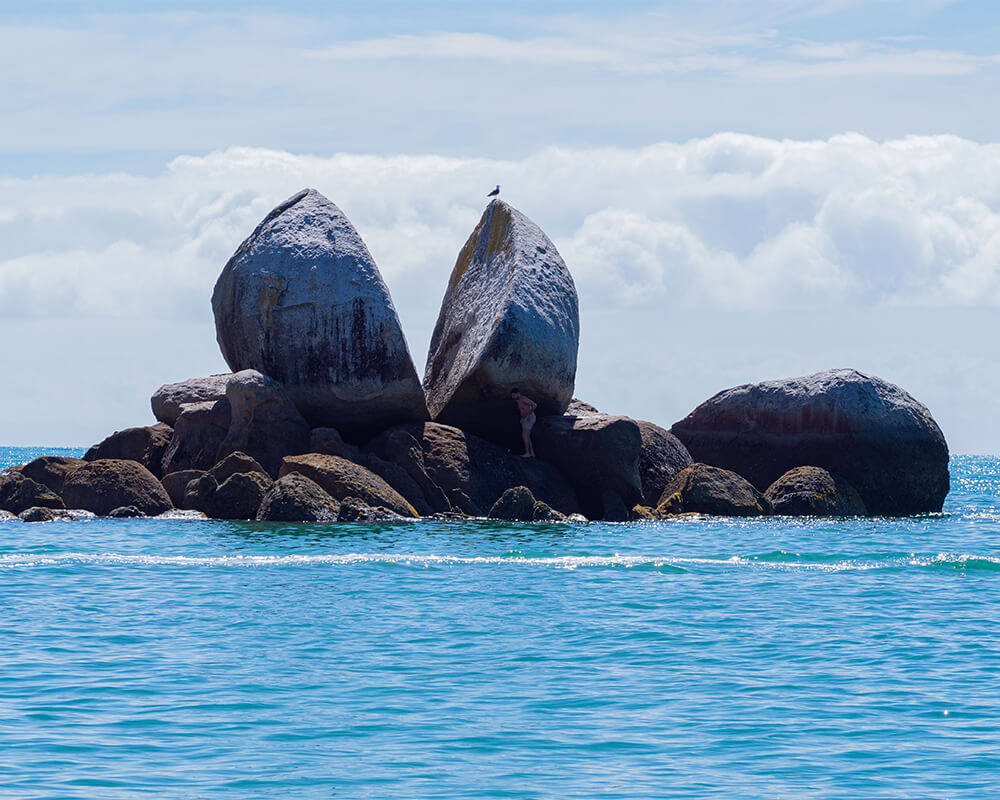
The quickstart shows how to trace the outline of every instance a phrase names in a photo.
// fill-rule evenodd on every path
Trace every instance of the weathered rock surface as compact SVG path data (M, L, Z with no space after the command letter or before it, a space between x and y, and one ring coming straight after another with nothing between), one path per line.
M400 520L407 518L383 506L370 506L359 498L350 496L344 498L340 503L338 518L339 522L374 522Z
M302 414L315 426L334 426L350 440L362 441L371 434L397 423L428 418L423 393L393 303L376 265L357 231L339 208L314 189L301 191L271 211L230 258L216 284L212 300L219 346L233 372L253 368L281 382Z
M220 483L214 492L210 493L204 501L201 508L209 517L217 519L246 520L256 519L264 497L273 485L271 478L263 472L234 473Z
M254 472L263 474L267 474L263 466L250 456L240 451L236 451L226 456L209 471L220 485L233 474Z
M628 518L628 510L642 500L642 489L638 468L643 436L637 423L626 417L587 413L580 416L568 415L540 417L534 429L533 440L539 457L554 464L570 479L580 499L583 512L590 519L624 520Z
M218 483L209 472L201 472L199 476L191 480L185 488L183 497L182 508L188 510L196 510L204 513L208 500L218 488Z
M185 404L205 402L214 402L224 398L230 374L222 374L190 379L181 382L163 385L151 397L152 410L156 419L171 426L175 424L182 411Z
M18 516L8 511L0 509L0 522L9 522L14 521L19 519Z
M795 468L787 472L771 485L764 494L772 506L774 514L789 516L866 516L867 510L859 494L846 480L821 468L809 466Z
M532 521L534 514L534 509L536 501L530 490L524 486L517 486L506 490L493 505L488 514L488 518L512 521Z
M454 509L473 516L484 516L506 489L520 485L527 486L535 496L561 512L569 514L579 511L579 500L568 480L557 468L540 460L525 460L484 439L451 426L434 423L399 427L419 443L423 465L427 475L445 494Z
M840 475L856 488L870 513L895 515L940 511L949 489L948 450L943 434L926 408L898 386L854 370L840 369L797 378L744 385L718 393L672 427L673 433L683 442L695 460L735 470L763 490L790 469L799 466L818 466Z
M91 447L82 458L87 462L103 459L133 460L143 465L158 478L161 474L162 460L171 440L174 429L163 423L151 426L127 428L121 431L116 431L101 442Z
M104 517L115 508L132 505L151 517L173 507L169 497L162 485L150 471L136 461L125 460L102 459L87 463L72 472L65 481L62 496L67 506L87 510Z
M360 463L363 459L361 451L357 446L346 443L335 428L329 427L317 427L310 431L308 452L339 456Z
M18 514L18 518L25 522L51 522L57 519L56 514L53 509L42 506L32 506L22 511Z
M693 459L679 439L668 431L648 421L636 420L641 436L641 445L638 462L638 468L644 502L648 505L657 503L665 487L675 475L693 463Z
M726 516L759 516L771 513L770 504L758 490L738 474L721 468L699 463L695 463L678 473L665 488L656 510L660 516L684 513L695 513Z
M501 200L492 201L460 253L451 275L432 338L423 383L432 419L514 447L520 440L517 410L509 395L515 386L538 404L538 416L563 413L572 397L576 370L579 333L578 299L572 277L552 242L531 220Z
M31 461L21 467L21 472L24 476L44 485L57 494L61 494L66 477L74 470L85 463L83 459L61 456L42 456Z
M291 472L279 478L265 494L257 516L258 520L293 522L318 522L337 521L340 504L315 482L297 472Z
M532 514L532 521L539 522L563 522L567 521L567 516L552 508L545 503L541 501L536 500L533 507Z
M237 451L250 455L272 476L276 476L284 456L302 454L308 451L310 431L308 424L291 401L283 387L275 380L254 370L244 370L232 375L228 384L226 397L231 409L231 419L228 431L219 449L219 459Z
M40 507L35 506L25 510L12 519L18 519L28 522L75 521L89 520L95 518L94 513L81 509L71 509ZM0 522L5 518L1 515L8 512L0 512Z
M366 465L405 497L422 516L451 510L451 505L444 492L434 481L428 473L420 442L407 429L395 427L374 438L366 447Z
M207 471L217 462L220 448L227 435L231 419L231 408L228 400L223 399L218 401L207 401L183 405L181 414L177 418L172 439L164 455L160 473L164 475L174 472L193 469Z
M201 470L181 470L164 475L160 480L172 502L176 509L186 509L184 498L187 486L190 482L199 478L207 473Z
M62 498L45 485L25 476L21 470L7 470L0 474L0 508L16 515L32 507L43 507L57 509L66 508Z
M280 477L297 472L315 482L336 500L342 501L347 497L356 497L369 506L383 506L398 514L408 517L418 517L416 510L394 489L380 477L364 467L337 456L317 454L308 454L286 457L281 466Z

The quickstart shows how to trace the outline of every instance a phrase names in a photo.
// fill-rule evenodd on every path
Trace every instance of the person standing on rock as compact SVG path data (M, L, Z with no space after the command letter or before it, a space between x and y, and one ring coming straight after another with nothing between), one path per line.
M521 431L525 449L523 458L536 458L531 438L531 431L536 421L535 409L537 405L534 401L520 393L519 389L515 388L511 391L511 396L519 408Z

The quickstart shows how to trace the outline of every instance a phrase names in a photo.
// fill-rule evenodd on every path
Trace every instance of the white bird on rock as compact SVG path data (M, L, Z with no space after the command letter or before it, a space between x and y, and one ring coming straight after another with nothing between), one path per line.
M499 195L500 191L500 184L496 185L495 189L488 194L487 197L495 197Z

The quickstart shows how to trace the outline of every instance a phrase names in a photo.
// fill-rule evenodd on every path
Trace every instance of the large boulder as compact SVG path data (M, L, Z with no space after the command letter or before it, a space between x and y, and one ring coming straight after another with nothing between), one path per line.
M638 468L642 444L642 435L638 424L630 418L590 412L584 414L541 417L534 429L533 438L538 456L555 465L570 479L581 501L583 513L592 519L624 520L628 518L628 510L642 501L642 488Z
M656 510L658 515L665 516L682 513L695 513L724 516L759 516L772 513L770 504L762 494L746 480L736 473L716 467L699 463L695 463L678 473L665 487Z
M819 467L804 466L789 470L770 486L764 494L772 506L774 514L788 516L863 516L867 514L867 510L859 494L846 480Z
M390 294L364 242L342 211L319 192L306 188L271 211L230 258L216 284L212 299L219 346L233 372L254 368L282 383L300 412L315 426L336 426L349 440L362 441L377 431L401 422L428 418L423 393Z
M24 475L21 470L6 470L0 474L0 509L10 512L16 515L30 508L41 507L56 509L65 508L64 500L47 486Z
M192 379L161 386L151 397L152 410L156 419L171 426L175 424L182 411L185 404L204 402L215 402L225 397L227 385L230 377L228 373Z
M219 458L238 451L248 455L260 463L269 474L276 477L284 456L301 454L308 451L310 432L309 426L290 399L283 387L277 381L255 370L244 370L232 375L228 384L226 397L231 409L231 420L227 434L218 451Z
M501 200L491 202L458 257L444 297L431 342L423 383L432 419L510 446L517 446L520 440L517 410L509 395L515 387L538 404L538 415L562 414L572 397L576 371L579 334L578 300L572 277L552 242L531 220Z
M328 522L337 520L340 507L338 502L315 482L297 472L291 472L281 477L273 484L264 497L257 515L258 520L292 522Z
M296 471L313 481L338 501L349 497L356 497L369 506L383 506L398 514L408 517L415 517L419 514L401 495L381 478L366 468L338 456L315 454L307 454L286 457L281 465L280 478Z
M484 439L454 427L433 423L401 427L419 444L422 466L428 476L446 495L454 510L475 516L485 516L505 490L519 485L528 487L536 498L565 514L578 513L580 506L576 493L565 476L554 466L539 460L525 460ZM377 448L377 440L369 446Z
M693 463L693 459L679 439L668 431L648 421L636 420L641 436L641 447L637 464L644 501L647 505L656 504L667 484L678 473Z
M162 485L152 473L136 461L125 460L102 459L87 463L72 472L66 479L63 489L63 499L68 507L84 509L104 517L113 509L124 506L134 506L150 517L173 508L171 501Z
M163 457L160 474L166 475L176 471L195 470L207 471L217 462L220 448L227 435L231 419L231 408L228 399L184 404L176 420L173 437Z
M161 470L163 457L170 444L173 430L168 424L158 423L152 426L127 428L121 431L116 431L101 442L91 447L82 458L86 461L94 461L102 459L124 459L137 461L158 477L162 474Z
M85 463L82 459L63 456L41 456L29 462L21 467L20 471L24 476L44 485L57 494L61 494L66 477L73 471Z
M695 460L730 469L748 478L759 490L765 490L786 471L798 466L818 466L842 476L856 488L870 513L893 515L940 511L949 489L948 448L943 434L926 407L897 386L855 370L839 369L798 378L743 385L718 393L671 428Z

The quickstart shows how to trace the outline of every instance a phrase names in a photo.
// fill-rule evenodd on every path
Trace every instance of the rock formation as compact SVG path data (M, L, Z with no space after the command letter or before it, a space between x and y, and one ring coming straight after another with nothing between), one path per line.
M64 501L53 491L49 487L26 476L18 469L11 469L0 473L0 509L10 512L17 515L30 508L41 507L56 509L65 508Z
M173 435L164 455L161 467L161 474L166 475L176 471L191 470L208 470L216 463L219 450L228 432L231 419L231 407L227 399L183 404L176 420Z
M673 433L684 443L694 460L734 470L763 491L789 469L808 465L821 467L844 477L858 491L869 513L895 515L940 511L949 489L948 450L943 434L927 409L895 384L845 368L797 378L744 385L718 393L672 427Z
M810 466L802 466L788 471L770 486L764 494L772 506L774 514L789 516L864 516L868 512L859 494L848 482L824 469Z
M222 374L205 377L193 378L180 382L161 386L151 397L151 405L154 416L161 422L173 426L181 413L185 404L218 401L225 397L230 374Z
M144 466L158 478L161 474L162 460L171 440L173 429L167 424L159 423L151 426L128 428L120 431L116 431L101 442L91 447L82 458L86 461L93 461L101 459L123 459L136 461Z
M563 413L572 396L576 370L579 333L578 301L572 277L551 241L533 222L505 202L493 200L457 258L433 334L424 377L424 387L432 419L514 447L520 439L516 408L510 398L511 389L516 387L538 404L538 416Z
M258 514L258 519L268 521L305 522L332 522L338 519L340 504L316 483L297 472L292 472L278 479L263 498Z
M145 467L133 460L100 459L86 463L75 470L67 477L64 484L62 497L68 507L84 509L100 516L107 516L113 509L124 506L134 506L145 514L152 516L173 508L169 497L160 482Z
M20 470L24 476L45 485L55 493L61 495L64 483L68 475L77 468L85 463L82 459L63 456L41 456L24 465Z
M337 456L309 454L285 458L281 466L280 478L294 472L298 472L316 483L336 500L341 501L348 497L356 497L369 506L383 506L400 515L407 517L418 517L416 510L394 489L381 478L364 467Z
M342 211L320 193L310 189L299 192L270 212L232 256L216 283L212 299L218 341L225 359L234 372L252 368L282 383L298 409L313 426L335 426L346 439L359 441L395 423L428 418L423 395L391 298L376 265L358 233Z
M762 494L741 476L731 471L700 463L695 463L678 473L665 488L656 509L657 515L662 516L684 513L695 513L728 516L759 516L772 513L770 504Z

